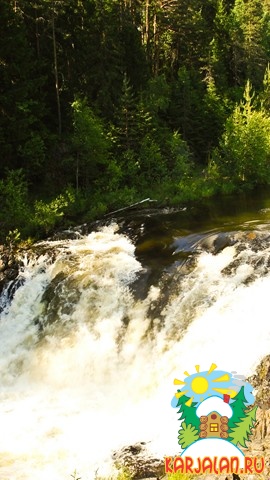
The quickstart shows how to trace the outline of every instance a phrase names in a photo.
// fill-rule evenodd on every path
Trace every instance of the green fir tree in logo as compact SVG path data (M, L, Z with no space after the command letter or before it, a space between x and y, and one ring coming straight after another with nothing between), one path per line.
M246 408L245 403L246 405L246 399L244 393L244 386L241 387L241 388L230 405L233 411L233 414L228 423L229 429L231 429L239 422L245 417L245 412Z
M198 432L200 421L196 414L196 410L194 401L189 407L186 403L191 401L186 395L182 395L178 400L177 407L180 407L177 413L181 414L179 418L182 422L178 437L178 442L182 448L186 448L194 442L199 439L199 430Z
M246 447L246 441L248 441L251 434L256 421L256 413L257 407L255 406L252 410L246 411L246 405L245 407L246 399L244 393L244 387L242 386L240 390L236 396L233 403L231 403L231 407L233 411L233 414L228 423L229 429L229 441L235 445L239 444L243 447Z

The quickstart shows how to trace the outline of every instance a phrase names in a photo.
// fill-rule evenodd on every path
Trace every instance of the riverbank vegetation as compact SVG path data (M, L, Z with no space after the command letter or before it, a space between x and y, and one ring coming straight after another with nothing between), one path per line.
M0 241L31 237L38 238L50 234L56 226L95 219L110 211L148 197L156 199L159 204L177 204L210 196L249 189L270 183L270 69L268 63L270 52L270 0L117 0L11 0L0 4L1 23L0 66L0 141L1 161L0 184Z

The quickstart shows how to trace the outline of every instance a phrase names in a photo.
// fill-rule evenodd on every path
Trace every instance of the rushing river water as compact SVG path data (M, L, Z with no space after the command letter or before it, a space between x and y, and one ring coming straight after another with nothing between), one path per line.
M214 362L221 369L247 375L251 374L263 356L270 353L269 294L270 290L270 195L256 199L227 200L221 207L217 205L195 207L174 211L155 212L151 210L116 219L86 236L73 240L42 242L37 259L23 258L24 266L20 274L21 283L12 300L1 313L0 332L1 389L0 394L0 480L65 480L76 469L83 480L111 472L111 452L121 447L139 441L147 442L148 450L160 456L178 453L177 433L178 427L176 411L169 406L175 390L173 378L183 378L185 369L194 373L195 364L206 370Z

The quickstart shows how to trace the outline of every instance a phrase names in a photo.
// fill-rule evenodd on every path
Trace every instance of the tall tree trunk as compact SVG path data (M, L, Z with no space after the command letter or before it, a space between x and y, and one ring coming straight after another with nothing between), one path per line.
M155 11L153 19L153 39L154 43L153 54L153 72L156 76L158 74L159 64L158 38L157 29L157 14Z
M55 27L55 16L54 7L54 3L53 1L52 16L52 30L53 42L54 62L55 86L56 92L57 105L58 121L58 133L61 138L62 132L62 127L61 106L60 102L59 81L59 75L58 71L57 54L56 46Z
M76 160L76 193L78 196L79 188L79 154L77 151Z
M144 42L146 46L147 52L149 54L149 18L149 0L146 0L145 7L145 35Z
M36 41L37 57L39 60L40 56L40 46L39 35L38 20L37 11L37 7L35 7L35 29Z

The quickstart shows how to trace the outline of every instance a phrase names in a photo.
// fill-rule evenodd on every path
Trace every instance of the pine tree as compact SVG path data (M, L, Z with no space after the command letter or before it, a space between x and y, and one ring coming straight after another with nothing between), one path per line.
M137 124L136 120L137 110L137 103L134 92L133 88L126 74L125 74L123 79L122 92L119 109L116 120L117 127L118 133L118 139L119 145L123 151L127 150L134 149L136 145L137 138L136 137L136 130Z
M230 32L231 36L231 49L232 53L231 58L233 65L235 79L235 83L242 84L249 78L256 88L260 87L263 74L267 64L267 58L269 54L267 54L267 22L261 0L235 0L235 4L231 14Z
M263 108L265 109L268 114L270 114L270 65L268 64L266 69L265 72L263 82L263 90L260 95L259 97Z
M104 166L107 162L108 158L108 153L109 143L104 133L102 125L100 121L95 115L87 103L86 99L77 99L72 103L74 132L72 140L76 154L76 188L77 192L80 186L87 187L97 179L101 170L104 172Z
M28 43L26 27L24 23L23 13L18 6L14 11L9 2L0 2L0 34L1 38L0 53L0 139L1 161L1 175L6 167L10 169L24 167L30 171L38 160L42 160L44 144L40 134L45 133L40 120L44 112L43 96L39 94L40 78L37 72L33 51Z

